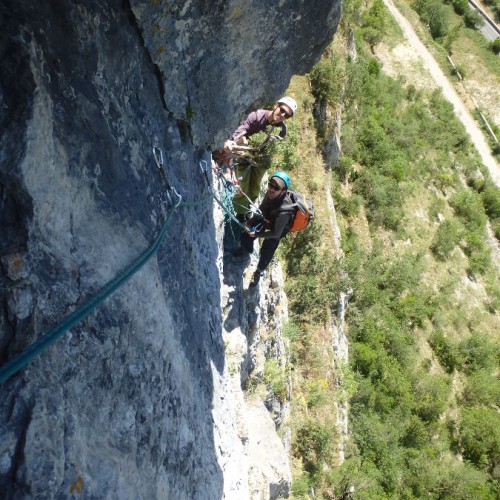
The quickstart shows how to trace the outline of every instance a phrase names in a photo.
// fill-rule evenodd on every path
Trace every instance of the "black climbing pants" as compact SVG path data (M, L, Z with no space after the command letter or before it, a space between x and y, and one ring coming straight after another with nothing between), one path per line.
M275 239L267 238L269 239L264 239L260 249L260 253L259 257L258 268L259 270L264 271L268 266L272 259L279 244L280 239ZM257 238L251 236L247 233L243 232L241 236L241 243L242 247L250 253L254 251L253 250L254 242Z

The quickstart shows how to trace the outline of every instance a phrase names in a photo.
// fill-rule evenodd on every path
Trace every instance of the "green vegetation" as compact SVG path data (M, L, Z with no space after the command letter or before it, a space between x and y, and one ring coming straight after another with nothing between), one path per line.
M397 36L381 2L377 0L363 10L360 2L347 2L342 25L354 27L358 53L355 62L335 43L310 74L310 96L307 84L295 84L294 93L303 92L304 107L291 124L292 137L302 139L277 145L271 162L290 164L297 188L320 194L322 185L311 150L319 150L333 128L331 123L313 120L311 95L318 105L334 110L342 103L342 157L331 175L331 188L341 232L343 256L332 250L327 221L322 217L318 197L314 199L319 216L309 229L288 239L279 251L287 274L286 290L289 298L291 322L287 329L291 345L291 363L295 381L293 411L294 498L306 498L312 486L317 498L341 498L353 485L356 498L404 498L495 499L500 493L500 485L494 469L500 464L500 384L498 373L500 367L498 271L493 264L487 224L499 239L500 193L481 164L450 104L438 92L418 90L386 76L372 53L384 30L391 25L389 37ZM350 346L350 364L333 370L330 340L326 330L336 309L339 294L352 288L353 292L347 311ZM338 439L332 397L350 402L349 437L342 466L337 463ZM440 9L428 0L419 1L430 21L437 16L435 28L439 33ZM456 12L464 9L463 1L452 3ZM317 127L315 139L311 138L311 126Z
M495 54L498 55L500 52L500 38L498 38L491 42L489 46L491 51Z
M413 7L419 15L423 23L429 26L429 28L431 35L434 39L443 39L448 34L450 22L447 11L440 0L415 0Z
M287 383L286 376L283 369L280 365L279 361L276 358L266 359L264 370L264 381L270 388L273 394L282 402L286 400L287 394Z

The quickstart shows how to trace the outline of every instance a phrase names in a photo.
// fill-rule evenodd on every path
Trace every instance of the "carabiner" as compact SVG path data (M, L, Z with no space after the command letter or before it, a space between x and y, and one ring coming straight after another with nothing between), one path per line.
M159 146L155 145L154 147L153 145L153 153L155 160L158 169L162 170L164 165L163 158L162 150Z

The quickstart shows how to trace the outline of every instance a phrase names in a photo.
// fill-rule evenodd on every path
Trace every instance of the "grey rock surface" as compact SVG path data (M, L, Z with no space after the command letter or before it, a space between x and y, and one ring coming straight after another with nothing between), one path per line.
M240 468L245 468L248 491L238 490L241 498L262 499L274 499L287 497L291 487L291 477L288 442L283 442L277 431L286 438L290 434L289 419L289 406L290 384L288 374L288 357L283 334L283 325L288 321L288 303L283 288L283 277L279 263L272 263L256 288L249 288L249 282L257 264L257 255L243 261L224 254L224 279L222 285L222 299L227 387L226 393L234 404L234 419L237 423L236 432L241 444ZM274 363L281 368L286 394L275 395L272 386L266 379L266 361ZM236 295L241 298L237 300L231 300ZM229 472L224 479L231 478ZM242 393L242 386L248 389ZM237 477L241 477L241 472L237 472ZM228 239L226 230L226 247Z
M146 250L161 230L170 207L164 203L167 184L175 187L185 202L209 200L195 206L177 208L159 251L134 276L63 337L0 387L0 490L4 498L93 498L194 499L247 498L249 473L234 466L243 452L233 403L228 397L221 307L221 227L197 163L210 158L210 147L218 147L249 108L275 100L285 89L292 74L308 70L331 39L340 15L340 2L322 1L255 2L227 1L49 1L8 0L1 3L0 148L0 364L7 362L90 298ZM168 181L160 175L151 150L156 143L163 151Z

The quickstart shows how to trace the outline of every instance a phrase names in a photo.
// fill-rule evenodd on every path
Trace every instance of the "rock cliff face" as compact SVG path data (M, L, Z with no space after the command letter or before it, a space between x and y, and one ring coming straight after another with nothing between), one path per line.
M291 75L309 69L332 37L340 16L340 1L165 1L40 1L14 0L1 3L0 142L0 363L7 362L94 295L149 247L163 226L169 207L165 193L169 184L182 195L184 204L176 209L159 252L128 281L68 333L0 387L0 490L5 498L145 498L206 499L255 497L252 487L259 479L238 463L246 452L229 383L224 341L224 320L221 310L222 226L197 163L210 158L210 148L219 146L248 109L276 99L284 91ZM161 177L151 149L161 147L167 175ZM281 487L273 485L268 494L274 497ZM194 207L187 203L205 199Z

